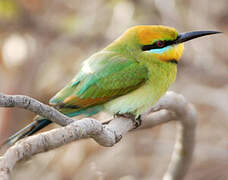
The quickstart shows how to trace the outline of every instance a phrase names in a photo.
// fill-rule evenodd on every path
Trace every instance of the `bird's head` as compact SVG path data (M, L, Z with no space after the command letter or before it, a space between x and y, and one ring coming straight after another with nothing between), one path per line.
M213 31L196 31L178 34L177 30L173 28L165 26L160 26L146 25L144 26L136 26L129 29L116 41L118 44L122 44L122 50L125 46L129 50L135 48L136 51L142 53L146 53L147 55L157 57L157 59L167 62L167 61L178 62L183 52L184 47L183 43L192 39L207 35L215 34L221 32Z

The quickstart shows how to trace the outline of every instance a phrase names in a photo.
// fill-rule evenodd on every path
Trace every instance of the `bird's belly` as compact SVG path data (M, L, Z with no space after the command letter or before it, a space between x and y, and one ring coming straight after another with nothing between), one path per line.
M156 90L148 84L146 84L141 87L127 94L114 99L104 104L104 106L105 110L112 114L119 113L121 114L126 113L131 113L135 115L137 115L141 114L147 110L148 108L156 103L160 97L156 92Z

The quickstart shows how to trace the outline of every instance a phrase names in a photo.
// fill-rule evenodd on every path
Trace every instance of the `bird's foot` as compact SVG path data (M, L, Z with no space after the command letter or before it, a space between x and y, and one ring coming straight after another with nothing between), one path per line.
M138 117L137 115L136 119L135 117L133 122L135 123L134 126L135 124L135 128L133 129L135 129L141 126L142 123L141 116L140 114Z
M137 127L141 126L142 122L141 117L140 115L136 117L137 116L135 116L130 113L123 113L125 114L116 113L114 116L114 118L119 117L123 117L129 119L131 119L133 121L134 125L134 129L139 128Z

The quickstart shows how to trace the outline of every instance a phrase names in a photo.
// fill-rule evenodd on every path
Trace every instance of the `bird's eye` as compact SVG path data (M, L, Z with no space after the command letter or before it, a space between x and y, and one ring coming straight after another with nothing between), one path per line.
M161 48L165 46L165 42L163 41L157 41L156 44L157 47Z

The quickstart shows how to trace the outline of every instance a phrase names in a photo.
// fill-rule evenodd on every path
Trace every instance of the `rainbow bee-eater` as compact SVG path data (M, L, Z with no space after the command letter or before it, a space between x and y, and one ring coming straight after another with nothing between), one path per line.
M67 116L72 117L79 115L91 116L101 111L105 111L114 115L130 115L136 119L150 107L154 105L167 90L171 84L175 81L177 70L177 65L182 55L184 47L183 43L189 40L203 36L220 33L216 31L196 31L178 34L176 29L164 26L155 26L149 25L147 26L136 26L129 29L113 42L102 50L94 54L84 61L81 69L71 81L50 100L50 104ZM48 119L38 116L32 123L14 135L9 138L6 142L14 142L23 137L31 135L51 123Z

